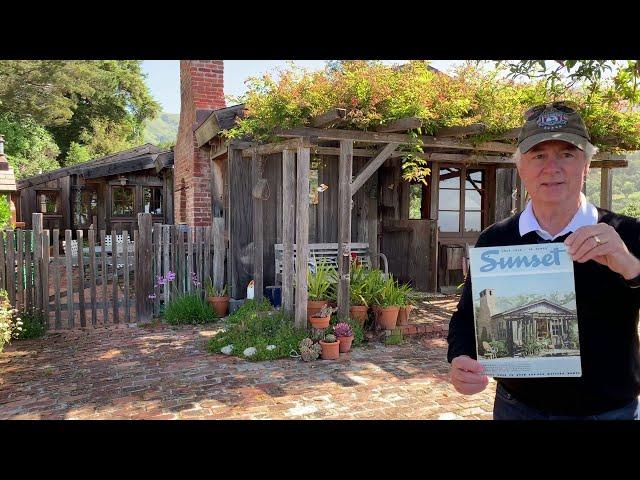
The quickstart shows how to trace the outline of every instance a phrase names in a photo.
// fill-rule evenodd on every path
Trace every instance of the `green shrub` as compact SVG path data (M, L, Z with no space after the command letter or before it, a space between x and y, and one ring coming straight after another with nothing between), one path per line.
M44 334L46 329L44 316L41 312L33 311L25 311L18 314L22 322L22 330L18 333L16 338L20 340L39 338Z
M325 300L335 295L335 285L337 281L337 273L335 268L328 264L324 258L320 258L316 263L315 273L307 272L308 292L308 300L314 301L321 300Z
M169 302L164 311L164 317L167 323L174 325L181 324L202 324L216 320L217 316L214 310L209 303L199 297L197 293L192 293L181 296Z
M396 345L401 343L403 339L403 335L401 329L397 328L392 331L391 335L387 336L384 341L386 346L387 345Z
M495 340L497 341L493 341L489 342L492 348L493 348L497 351L496 356L498 358L504 357L508 356L508 350L506 344L506 342L501 340Z

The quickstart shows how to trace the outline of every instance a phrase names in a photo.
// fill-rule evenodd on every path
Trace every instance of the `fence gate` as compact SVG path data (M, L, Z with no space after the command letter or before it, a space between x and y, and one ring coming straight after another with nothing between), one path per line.
M225 249L222 218L215 218L212 227L193 227L151 224L151 214L138 214L139 229L132 232L101 231L42 230L42 214L33 214L33 230L0 230L0 289L5 289L12 305L21 312L30 311L41 311L49 329L101 326L141 322L160 314L161 310L176 294L194 293L204 297L203 282L209 277L216 286L224 285ZM168 277L175 279L171 282L159 281Z

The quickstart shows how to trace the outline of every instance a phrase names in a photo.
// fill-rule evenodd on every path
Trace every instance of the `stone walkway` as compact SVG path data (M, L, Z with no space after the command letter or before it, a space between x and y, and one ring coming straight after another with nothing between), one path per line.
M401 345L389 346L372 342L343 356L337 362L319 361L308 363L292 359L256 363L206 352L206 341L215 331L215 327L179 327L157 326L147 328L116 327L49 333L44 338L11 343L0 356L0 419L490 419L495 388L494 381L483 394L467 397L457 393L447 381L449 367L446 361L446 342L443 338L407 337Z

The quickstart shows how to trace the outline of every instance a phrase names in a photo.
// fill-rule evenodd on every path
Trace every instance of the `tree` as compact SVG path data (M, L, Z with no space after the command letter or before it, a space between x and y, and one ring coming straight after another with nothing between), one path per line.
M84 146L91 157L109 154L141 143L145 121L154 117L159 110L159 106L150 95L140 68L140 61L85 60L81 61L30 60L26 61L0 61L0 114L9 113L19 121L29 121L44 128L50 133L59 149L57 161L63 166L77 160L78 149L74 147L68 162L70 150L73 143Z

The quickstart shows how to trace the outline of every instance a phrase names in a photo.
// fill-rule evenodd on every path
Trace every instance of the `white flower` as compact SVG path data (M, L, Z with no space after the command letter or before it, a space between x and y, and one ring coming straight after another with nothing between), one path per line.
M245 357L250 357L256 354L257 353L257 349L254 347L248 347L250 348L246 348L243 353Z
M267 347L266 345L266 350L270 351L275 349L277 348L276 345L268 345Z
M231 344L221 348L221 352L226 355L230 355L231 354L233 349L233 345Z

